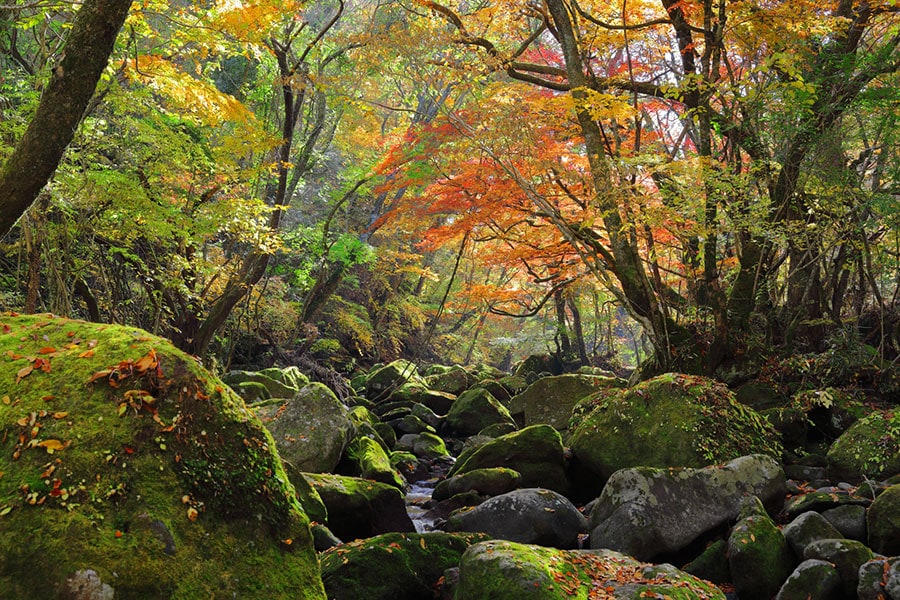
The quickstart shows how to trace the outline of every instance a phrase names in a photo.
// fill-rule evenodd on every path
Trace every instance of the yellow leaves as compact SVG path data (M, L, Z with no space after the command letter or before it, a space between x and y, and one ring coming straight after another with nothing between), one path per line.
M292 15L299 19L301 15L301 9L300 4L291 0L284 0L277 3L253 1L243 2L236 0L219 0L216 7L217 13L214 17L212 23L216 28L240 41L262 43L266 35L288 15Z
M129 59L126 64L128 77L143 83L167 100L169 105L180 112L183 116L201 124L215 127L227 121L245 124L255 123L255 118L245 105L232 96L221 92L209 83L196 79L163 57L152 55L141 55L134 59Z
M634 117L636 113L628 98L621 96L599 92L588 88L579 88L573 91L574 104L577 110L586 110L595 121L612 119L625 120Z

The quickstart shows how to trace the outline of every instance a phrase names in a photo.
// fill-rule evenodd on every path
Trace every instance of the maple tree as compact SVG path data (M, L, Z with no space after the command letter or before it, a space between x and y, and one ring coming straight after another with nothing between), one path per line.
M462 115L447 115L447 121L479 146L522 191L530 209L542 210L583 264L614 292L650 335L656 348L654 369L709 370L744 350L752 319L767 318L776 342L800 348L822 348L821 324L827 305L834 323L841 323L842 293L827 299L820 293L822 278L840 272L826 248L856 246L859 233L835 231L840 215L867 214L864 188L855 197L824 210L825 197L832 195L810 177L828 149L820 143L826 134L836 135L864 97L888 97L884 90L899 67L894 4L778 2L764 7L710 2L642 2L621 7L549 0L544 7L497 3L460 13L433 1L420 3L450 27L447 45L472 49L462 60L553 92L572 102L589 175L573 194L583 204L573 215L552 203L543 183L511 154L491 147L492 139L508 140L510 128L492 128ZM496 219L497 209L474 194L469 199ZM866 168L856 169L852 185L865 185ZM521 200L513 200L501 209L514 215ZM557 129L567 130L566 121L547 115ZM465 228L465 217L453 219L453 227ZM838 158L848 163L847 149L840 149ZM890 111L888 102L877 102L880 111ZM528 107L519 116L530 125Z

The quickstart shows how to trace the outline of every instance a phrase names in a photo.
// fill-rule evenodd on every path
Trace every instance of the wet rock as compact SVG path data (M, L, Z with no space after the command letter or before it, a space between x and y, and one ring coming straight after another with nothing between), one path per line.
M775 600L841 600L843 596L841 578L833 564L827 561L809 558L796 567L779 591Z
M900 483L890 487L882 493L874 500L869 508L867 515L868 544L874 551L886 555L900 555Z

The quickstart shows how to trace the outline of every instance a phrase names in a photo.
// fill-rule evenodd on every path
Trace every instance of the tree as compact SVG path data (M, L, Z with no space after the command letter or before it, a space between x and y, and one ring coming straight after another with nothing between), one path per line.
M496 5L460 15L434 1L422 3L453 27L452 42L482 52L484 65L511 78L570 95L593 184L583 193L595 216L573 220L554 208L527 173L521 176L514 161L497 152L493 156L547 214L602 282L612 277L612 289L652 339L656 352L650 370L710 371L743 351L752 314L777 317L769 334L786 331L790 336L772 341L817 349L822 341L813 328L823 317L823 298L817 293L827 258L820 235L812 235L816 207L804 185L824 135L838 127L861 93L900 68L899 36L889 23L898 10L894 3L836 2L823 6L795 0L761 6L708 0L693 2L636 2L620 7L563 0L547 0L546 11L534 6L505 12L523 16L517 20L490 20ZM659 221L653 214L676 218L691 228L669 231L682 244L683 266L667 272L659 260ZM693 164L691 176L678 172L678 163ZM509 43L510 34L519 34L519 43ZM779 291L779 281L788 282L783 296ZM735 258L737 269L722 270ZM687 295L676 288L686 281Z
M58 64L53 67L37 110L24 134L0 171L0 236L5 235L32 203L55 171L89 104L101 75L106 66L116 38L132 5L132 0L85 0L75 19Z

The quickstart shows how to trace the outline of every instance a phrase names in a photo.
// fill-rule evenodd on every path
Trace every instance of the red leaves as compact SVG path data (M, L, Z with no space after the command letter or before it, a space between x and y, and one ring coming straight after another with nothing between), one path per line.
M113 388L117 388L122 381L133 376L154 376L157 378L162 378L162 372L159 364L157 355L154 349L150 349L146 355L136 360L129 359L122 361L116 366L107 368L96 372L89 378L86 384L91 384L101 379L107 379L107 383Z

